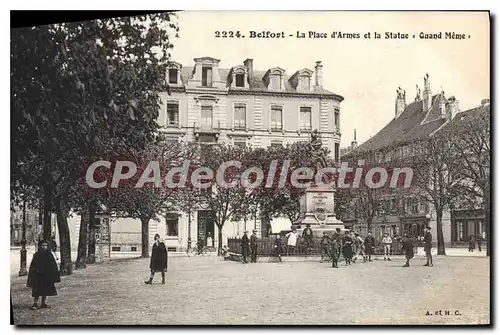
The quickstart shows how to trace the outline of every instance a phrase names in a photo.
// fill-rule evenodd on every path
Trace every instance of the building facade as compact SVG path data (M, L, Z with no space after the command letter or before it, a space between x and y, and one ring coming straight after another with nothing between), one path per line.
M313 69L300 69L288 74L286 69L278 67L262 70L254 69L253 59L245 59L244 63L222 68L220 60L210 57L200 57L193 60L195 64L170 63L166 75L169 91L160 93L162 103L157 121L168 140L204 143L226 143L256 147L265 147L275 145L282 145L298 141L309 141L311 131L317 129L321 134L323 145L329 148L333 156L338 160L340 156L340 107L343 97L324 88L323 83L323 64L319 61L315 63ZM172 251L185 250L190 236L193 244L200 238L206 242L211 240L214 247L218 244L218 230L208 211L200 210L191 215L191 225L188 216L184 213L168 213L158 221L152 221L149 228L150 242L157 232L165 239L167 247ZM140 221L128 218L110 218L111 236L111 251L140 251L141 235ZM258 218L245 222L227 222L222 233L224 241L229 237L240 236L244 230L257 229L260 235L262 222ZM79 232L79 220L77 216L69 222L76 227L72 231ZM210 234L213 239L206 239Z
M350 147L345 148L341 157L342 161L355 161L362 159L377 166L391 166L391 164L403 162L413 156L421 154L419 144L422 139L429 136L435 136L465 115L471 116L481 112L489 113L489 103L482 102L479 107L465 111L460 111L457 99L453 96L447 98L443 92L432 94L429 76L424 76L424 89L421 93L417 85L417 93L414 100L407 104L406 97L406 92L399 87L395 101L394 118L374 136L360 145L354 140ZM415 236L423 236L425 226L431 226L434 242L437 242L437 231L436 212L431 203L421 198L411 188L405 194L397 192L377 195L378 203L374 208L374 216L372 221L371 230L376 239L381 240L384 234L388 233L392 236L401 236L404 232L408 232ZM467 210L445 210L442 219L442 227L445 246L465 246L470 235L485 237L484 216L484 211L478 210L471 211ZM351 216L342 218L348 226L364 235L368 232L368 225L365 219L356 218Z

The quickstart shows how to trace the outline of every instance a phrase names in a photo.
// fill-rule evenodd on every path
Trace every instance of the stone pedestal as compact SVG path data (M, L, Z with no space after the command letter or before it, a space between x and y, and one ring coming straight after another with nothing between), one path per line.
M344 230L343 222L336 218L334 210L334 189L330 187L320 187L314 186L307 189L305 195L301 198L300 209L301 213L300 228L296 229L300 235L306 227L309 223L315 237L321 237L325 231L330 235L338 228Z

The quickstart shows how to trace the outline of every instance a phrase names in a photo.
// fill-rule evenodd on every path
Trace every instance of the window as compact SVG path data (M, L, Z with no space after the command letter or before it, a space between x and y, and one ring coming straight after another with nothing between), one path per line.
M335 128L339 128L340 126L340 112L338 108L335 108L334 111L334 124Z
M234 128L239 129L245 129L246 127L246 106L242 104L236 104L234 108Z
M271 141L271 147L279 147L283 146L283 145L282 141L273 141L275 140Z
M115 246L111 248L111 252L112 251L118 252L121 251L121 247L117 247Z
M282 107L280 106L273 106L271 109L271 129L277 130L281 130L283 128L282 121Z
M135 246L131 247L131 251L134 252L138 251L137 250L137 248L138 247Z
M340 158L340 145L339 143L335 143L334 153L335 157L335 161L338 162L339 162Z
M167 105L167 126L178 126L179 124L179 104L176 102L168 102Z
M234 146L242 147L242 148L246 147L246 142L245 138L235 138L233 142Z
M310 76L303 75L305 76L300 76L299 81L299 86L301 90L306 91L310 91Z
M175 214L167 216L166 220L167 232L166 236L178 236L178 216Z
M201 109L201 127L205 129L212 129L213 125L213 113L212 106L202 106Z
M300 107L300 130L311 130L311 108L309 107Z
M176 69L169 69L169 75L168 82L171 84L178 84L178 70Z
M245 87L244 80L244 74L236 74L235 79L236 77L236 87Z
M419 203L418 199L412 198L411 205L411 210L413 214L418 213L419 209Z
M213 135L200 135L199 138L199 142L203 144L212 144L217 142L217 140L215 136Z
M270 76L270 88L273 89L281 89L281 76L277 74L275 74Z
M212 85L212 68L210 67L202 67L202 86L207 87L211 87Z

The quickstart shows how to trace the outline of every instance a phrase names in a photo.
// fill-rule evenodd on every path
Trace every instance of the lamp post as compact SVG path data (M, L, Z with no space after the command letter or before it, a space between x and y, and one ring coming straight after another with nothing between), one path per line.
M26 236L26 202L27 201L23 200L23 205L22 212L23 210L22 229L22 236L21 245L22 247L20 251L20 265L19 276L26 276L27 274L26 263L27 263Z

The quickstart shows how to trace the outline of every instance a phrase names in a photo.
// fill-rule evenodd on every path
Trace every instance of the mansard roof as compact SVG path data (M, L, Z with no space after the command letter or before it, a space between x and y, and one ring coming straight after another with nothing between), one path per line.
M445 98L442 94L437 94L432 97L432 103L431 108L427 113L423 109L423 101L421 100L410 103L399 117L393 119L373 137L366 141L350 153L357 153L375 150L380 150L396 143L402 144L420 139L431 134L440 128L446 122L446 118L441 117L441 113L439 104L440 100Z

